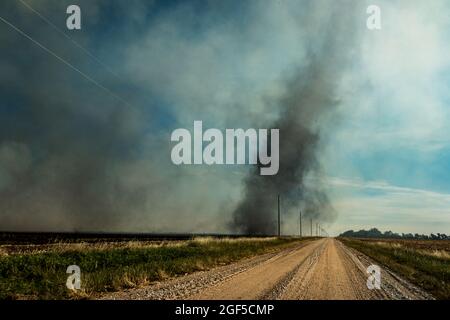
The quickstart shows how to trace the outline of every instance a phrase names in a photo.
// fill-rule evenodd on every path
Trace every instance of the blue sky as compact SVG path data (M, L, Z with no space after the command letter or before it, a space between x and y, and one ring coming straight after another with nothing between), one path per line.
M414 230L418 232L448 232L450 228L450 212L448 208L448 195L450 191L450 141L449 136L450 112L449 103L450 91L449 36L447 31L450 23L448 16L450 6L441 0L426 4L418 1L400 1L395 3L379 2L382 9L383 29L375 34L366 33L362 42L363 54L357 74L349 75L349 84L358 90L344 108L348 115L327 140L325 161L328 174L356 184L344 188L340 185L333 188L336 193L336 204L342 212L335 228L340 231L353 224L354 228L362 228L369 223L383 228L401 231ZM363 210L364 214L356 215L348 211Z

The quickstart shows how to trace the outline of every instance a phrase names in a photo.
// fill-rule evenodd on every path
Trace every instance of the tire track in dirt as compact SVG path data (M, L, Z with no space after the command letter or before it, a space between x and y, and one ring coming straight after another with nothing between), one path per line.
M311 243L311 241L305 240L296 245L290 246L283 250L264 254L250 258L244 260L233 264L214 268L206 271L202 271L176 278L160 282L141 288L125 289L127 290L107 294L99 298L105 300L146 300L185 299L188 297L200 292L205 289L225 281L243 272L258 266L276 261L298 250Z
M300 249L293 251L286 255L277 257L266 261L219 284L213 287L208 288L198 294L188 297L191 299L214 299L227 300L250 299L262 299L275 290L292 271L299 267L300 264L317 251L317 249L323 246L324 240L320 240L309 243Z

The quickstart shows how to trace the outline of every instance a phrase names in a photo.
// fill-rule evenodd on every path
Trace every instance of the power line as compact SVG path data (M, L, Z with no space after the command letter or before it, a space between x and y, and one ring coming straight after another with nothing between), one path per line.
M76 46L93 59L106 70L114 76L118 78L120 77L106 65L101 61L92 53L68 35L60 28L53 23L47 18L46 17L23 0L17 0L20 2L31 11L34 13L56 31L70 41Z
M2 17L0 15L0 20L9 26L17 32L31 41L45 51L76 72L83 76L87 80L106 92L118 100L131 107L131 105L125 100L110 90L99 83L95 80L61 57L49 49L17 27Z

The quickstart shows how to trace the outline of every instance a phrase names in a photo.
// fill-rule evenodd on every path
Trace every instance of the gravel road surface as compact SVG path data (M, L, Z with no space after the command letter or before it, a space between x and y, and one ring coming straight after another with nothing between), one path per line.
M332 238L326 238L318 240L305 242L276 253L265 254L228 265L162 282L142 288L128 290L105 295L102 299L220 299L228 300L241 299L290 299L295 300L308 299L349 299L353 300L368 299L433 299L429 295L382 266L381 271L381 289L369 290L366 285L368 276L366 270L368 266L375 263L366 256L345 246L337 240Z

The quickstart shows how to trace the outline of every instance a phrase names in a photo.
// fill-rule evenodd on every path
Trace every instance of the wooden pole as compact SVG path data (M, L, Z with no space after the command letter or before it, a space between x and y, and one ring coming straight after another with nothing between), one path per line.
M280 220L280 196L278 193L278 237L282 236L281 235Z
M299 214L299 236L302 237L302 214L300 209Z

